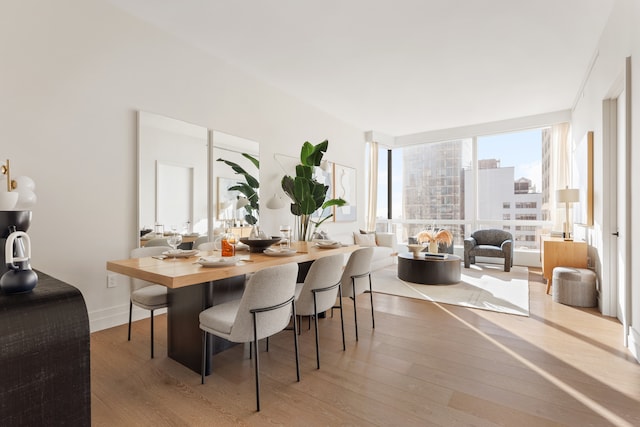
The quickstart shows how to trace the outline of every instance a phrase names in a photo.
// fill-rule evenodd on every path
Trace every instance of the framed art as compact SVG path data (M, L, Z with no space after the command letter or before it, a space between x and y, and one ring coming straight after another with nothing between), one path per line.
M334 222L353 222L357 221L357 209L356 205L357 201L356 194L356 170L350 167L334 164L333 179L334 177L334 198L341 198L346 200L347 204L340 207L334 207Z
M575 188L579 189L579 202L575 203L573 207L573 223L587 226L593 226L593 155L594 135L594 131L588 131L575 148L573 155L573 169L572 183Z

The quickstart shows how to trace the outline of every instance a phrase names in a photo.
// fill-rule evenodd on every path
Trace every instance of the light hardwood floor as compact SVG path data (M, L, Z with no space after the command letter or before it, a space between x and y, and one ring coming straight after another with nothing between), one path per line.
M508 315L374 293L376 329L372 329L367 295L358 297L359 341L355 342L352 305L345 300L346 352L341 349L339 316L320 320L321 370L315 369L315 344L313 330L307 330L305 321L300 339L301 383L296 383L292 333L288 330L272 338L269 352L261 352L261 412L255 412L253 364L248 358L248 347L237 346L213 357L213 373L202 386L199 375L166 357L166 317L156 318L156 359L149 359L149 323L147 319L134 323L131 342L127 342L126 325L94 333L91 338L92 425L100 426L157 426L280 425L313 426L319 425L442 426L550 426L554 425L593 426L640 426L640 367L622 344L622 329L617 320L603 317L594 309L579 309L551 302L539 271L530 271L531 317Z

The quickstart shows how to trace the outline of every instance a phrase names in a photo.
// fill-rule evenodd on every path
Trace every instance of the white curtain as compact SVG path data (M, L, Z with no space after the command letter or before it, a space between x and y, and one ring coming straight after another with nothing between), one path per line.
M549 210L553 225L551 230L558 231L562 231L565 217L565 206L559 206L556 197L556 190L571 187L571 178L572 174L571 167L571 131L569 123L561 123L551 127L551 160L549 194Z
M368 168L368 186L367 184L368 192L366 222L366 230L373 231L376 229L376 217L378 177L378 143L374 142L369 143Z

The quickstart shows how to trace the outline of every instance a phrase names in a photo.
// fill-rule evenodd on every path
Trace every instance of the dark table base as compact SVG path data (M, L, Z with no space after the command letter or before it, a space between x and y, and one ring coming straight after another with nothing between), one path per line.
M414 283L436 285L441 285L454 284L460 282L461 278L461 258L455 255L449 254L443 259L435 259L427 257L421 253L416 257L410 253L398 254L398 278L405 281Z

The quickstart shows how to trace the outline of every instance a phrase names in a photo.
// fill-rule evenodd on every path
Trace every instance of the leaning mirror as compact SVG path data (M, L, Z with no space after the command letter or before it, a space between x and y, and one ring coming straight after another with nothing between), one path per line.
M173 227L187 237L208 233L208 130L203 127L152 113L140 111L138 117L138 191L139 197L138 222L142 246L152 236L170 232Z
M212 131L212 189L212 214L215 229L213 234L218 230L231 228L238 235L247 237L250 231L250 226L258 222L259 216L259 146L258 142L217 131Z

